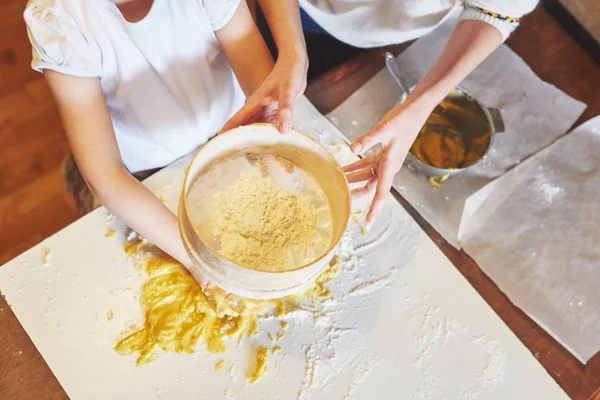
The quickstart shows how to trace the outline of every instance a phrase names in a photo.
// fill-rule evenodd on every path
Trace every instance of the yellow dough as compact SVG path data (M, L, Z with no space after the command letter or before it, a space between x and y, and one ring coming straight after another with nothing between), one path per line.
M277 334L277 340L281 340L288 325L283 319L287 313L298 309L301 302L307 299L314 303L332 296L326 286L339 272L339 259L335 258L313 284L301 293L275 300L252 300L239 297L228 293L215 286L200 287L184 267L152 246L141 241L127 244L126 250L138 268L147 273L149 277L142 289L141 298L141 305L144 318L143 326L130 333L117 343L115 350L122 355L138 353L137 365L142 365L153 361L159 348L166 352L192 353L196 351L198 342L202 341L210 353L224 352L231 341L235 343L258 333L260 319L270 317L280 319L280 330ZM266 372L266 354L257 364L264 363L250 379L255 381Z
M254 370L250 376L248 376L248 380L252 383L254 383L260 379L265 375L267 371L268 353L269 349L261 346L257 352L256 360L256 364Z

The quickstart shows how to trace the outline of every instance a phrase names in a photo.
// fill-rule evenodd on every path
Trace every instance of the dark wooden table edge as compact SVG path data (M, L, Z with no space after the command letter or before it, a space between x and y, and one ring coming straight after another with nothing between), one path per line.
M569 34L584 50L592 58L600 65L600 44L579 22L558 0L543 0L542 5L563 27Z

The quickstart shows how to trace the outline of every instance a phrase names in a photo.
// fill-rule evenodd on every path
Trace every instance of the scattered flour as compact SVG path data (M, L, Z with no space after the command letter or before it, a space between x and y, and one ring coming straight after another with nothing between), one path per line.
M353 327L342 327L340 315L344 310L344 302L340 302L333 298L303 309L291 314L294 325L299 326L313 325L314 340L304 346L305 362L304 376L296 400L310 399L315 397L311 390L318 389L322 395L333 392L338 384L338 375L343 366L339 363L345 363L347 358L338 356L338 352L347 351L349 346L356 342L357 330ZM343 237L340 245L340 249L337 253L341 263L341 274L355 274L359 266L363 265L363 260L356 254L352 239L352 231L348 231ZM349 393L354 391L363 375L352 376L348 389ZM330 286L335 286L335 279Z
M544 196L547 202L552 203L555 197L559 194L563 192L562 188L551 184L551 183L546 182L541 185L541 189Z
M374 367L379 360L377 358L367 355L367 356L357 361L353 368L353 372L351 380L349 385L347 394L345 395L344 400L350 400L354 399L355 391L359 386L372 372Z
M127 234L126 241L131 242L136 240L139 239L138 233L132 230Z
M116 219L115 215L107 211L106 213L105 222L108 224L114 223L116 220Z
M353 244L353 238L347 234L342 237L338 249L337 254L341 261L344 267L344 269L350 273L354 273L359 267L364 265L364 261L359 257Z
M292 314L295 326L303 326L306 330L311 324L314 339L304 347L305 359L305 368L304 377L297 398L298 400L315 398L317 392L320 397L346 390L345 399L354 399L357 390L381 360L368 351L361 326L347 326L348 321L359 319L357 312L368 318L372 306L376 304L374 299L377 294L388 287L403 265L400 260L398 265L387 268L371 268L372 272L366 273L366 265L363 257L373 252L379 251L379 245L389 236L396 238L399 247L405 256L409 258L414 247L411 237L402 240L402 224L389 224L391 215L385 215L373 227L366 238L361 235L357 226L352 225L341 241L337 254L341 262L341 274L328 285L334 295L330 300L311 308L304 309ZM342 374L346 379L339 379ZM348 377L348 371L352 371Z
M564 193L564 189L562 187L558 186L551 182L549 178L542 174L537 177L534 186L534 190L541 195L543 199L547 204L551 204L560 199Z
M507 357L498 340L489 337L485 335L475 333L459 322L442 315L439 307L426 306L416 309L414 320L416 327L414 334L414 345L418 352L418 356L414 365L421 370L423 381L420 390L413 394L413 399L447 398L445 394L448 388L453 388L459 400L474 400L482 398L484 393L489 393L494 391L504 379ZM440 361L444 359L444 354L455 351L459 347L464 351L477 354L478 362L472 364L470 369L461 369ZM460 376L460 371L468 371L464 376Z
M404 234L408 229L401 224L379 223L369 234L367 238L362 238L356 228L347 232L342 240L337 253L341 261L341 274L328 285L334 297L322 304L314 304L290 314L293 327L312 330L312 340L303 347L305 358L305 369L297 400L327 397L335 393L346 392L344 400L349 400L364 395L359 390L372 373L385 359L378 358L373 351L366 347L369 323L362 322L384 305L377 303L383 294L400 275L404 265L402 260L408 263L418 246L410 236ZM412 395L413 399L443 399L476 400L497 389L504 379L507 357L498 340L478 333L458 321L446 316L440 307L425 305L418 299L416 304L405 297L406 303L404 316L408 318L406 330L413 328L407 337L412 338L415 354L414 369L421 379ZM392 255L400 264L382 269L364 262L364 257L381 250L380 243L384 240L395 240L400 251ZM470 365L459 368L447 360L459 360L456 353L457 348L469 352ZM349 321L362 321L348 327ZM392 220L390 215L380 220ZM376 271L366 272L367 267Z

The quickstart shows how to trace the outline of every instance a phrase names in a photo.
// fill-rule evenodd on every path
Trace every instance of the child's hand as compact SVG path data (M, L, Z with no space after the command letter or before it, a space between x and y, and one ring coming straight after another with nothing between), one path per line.
M280 55L274 68L262 84L248 99L246 103L223 127L222 132L243 125L259 122L276 123L278 131L285 133L291 129L293 115L292 111L294 103L304 91L306 87L306 76L308 68L308 63L305 53L304 55L284 57Z

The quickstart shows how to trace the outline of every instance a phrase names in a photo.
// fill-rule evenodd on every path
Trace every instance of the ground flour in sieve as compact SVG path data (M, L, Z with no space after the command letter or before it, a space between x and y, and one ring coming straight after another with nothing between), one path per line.
M311 262L326 252L330 244L331 235L319 227L327 224L331 219L329 209L318 209L314 206L312 197L308 195L296 195L279 187L270 177L255 173L243 173L236 182L213 196L214 210L212 221L213 234L220 239L220 253L240 265L253 269L267 271L277 271L293 269Z

